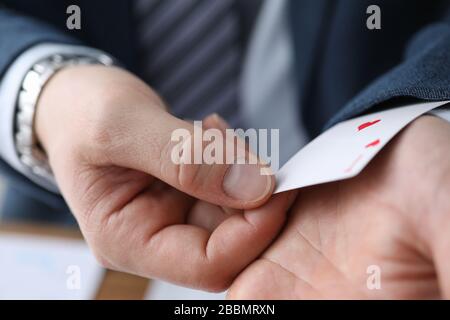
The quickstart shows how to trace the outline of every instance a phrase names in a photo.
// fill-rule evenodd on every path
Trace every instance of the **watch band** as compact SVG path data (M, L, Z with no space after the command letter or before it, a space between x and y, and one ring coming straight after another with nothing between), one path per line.
M91 57L76 55L66 55L56 54L41 60L35 64L27 73L24 78L18 98L15 119L15 148L21 162L35 174L44 178L54 183L54 178L45 153L39 145L35 135L34 128L35 113L37 102L43 88L50 78L58 71L68 66L101 64L107 66L114 64L114 60L105 54L95 57Z

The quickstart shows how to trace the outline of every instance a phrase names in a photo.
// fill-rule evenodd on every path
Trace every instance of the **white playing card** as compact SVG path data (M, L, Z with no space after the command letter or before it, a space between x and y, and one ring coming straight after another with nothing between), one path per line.
M339 123L323 133L298 152L276 173L277 186L275 193L308 186L351 178L359 174L375 155L404 127L419 116L445 104L450 101L443 101L439 102L427 102L408 105L366 115Z
M450 109L449 105L447 105L430 111L427 113L436 116L448 122L450 122Z

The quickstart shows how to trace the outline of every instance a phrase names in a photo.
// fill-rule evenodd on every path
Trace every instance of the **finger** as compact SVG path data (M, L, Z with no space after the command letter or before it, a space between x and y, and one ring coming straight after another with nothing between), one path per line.
M221 206L214 205L204 201L197 201L190 211L187 218L186 223L203 228L210 232L212 232L224 221L230 216L234 214L238 214L243 212L242 210L232 209L234 211L224 210Z
M287 210L292 200L288 193L283 193L273 197L266 205L239 215L233 215L223 222L212 234L203 228L187 225L174 225L168 226L149 236L148 241L143 243L129 243L125 246L129 249L125 260L128 264L128 269L133 270L142 276L159 278L182 285L197 288L213 291L218 291L226 289L234 278L270 244L279 231L285 220ZM142 228L138 228L135 232L142 232Z
M323 298L314 288L302 279L298 278L291 272L287 270L279 264L274 262L267 258L263 258L254 262L241 273L233 283L227 293L227 300L266 300L319 299Z
M202 141L203 135L203 130L177 118L162 110L153 108L145 108L138 113L127 114L125 121L128 125L121 128L122 132L114 141L113 145L108 148L108 158L116 165L123 166L148 173L156 177L178 189L195 197L216 204L236 208L253 208L261 205L270 197L274 187L274 177L270 175L264 175L268 168L260 164L248 164L249 159L257 163L256 156L247 152L243 143L234 138L227 139L221 135L222 141L216 145L219 155L215 160L220 163L208 164L203 160L208 143ZM234 164L219 164L235 159L238 154L245 154L248 161L244 164L236 164L233 160ZM178 154L182 154L181 158L177 158ZM223 155L221 158L219 148Z
M209 128L216 128L220 130L225 134L226 133L226 129L230 128L229 124L221 117L216 113L213 114L208 116L203 120L204 126L204 127ZM215 221L216 221L216 225L217 225L227 217L231 215L236 214L242 213L242 210L228 207L222 206L222 211L221 209L220 214ZM198 212L197 215L200 219L199 215L199 213ZM245 150L248 150L247 146Z
M203 126L206 128L216 128L220 130L224 134L226 133L226 129L230 129L231 128L229 124L221 116L216 113L214 113L204 118L203 122Z
M133 251L149 241L152 236L170 225L179 225L185 223L187 214L195 203L195 199L159 181L155 181L147 189L140 192L130 202L114 213L106 215L102 214L92 214L87 222L81 221L80 226L86 239L96 256L107 268L112 269L131 272L139 270L139 262L129 263L134 254Z
M244 212L240 209L235 209L227 207L221 206L216 206L203 202L198 202L191 211L188 218L188 223L202 227L211 232L226 219L230 216L234 214L241 214ZM203 125L205 129L214 128L218 129L225 135L227 129L230 129L230 125L219 115L217 113L213 113L203 119Z
M427 246L430 250L429 255L434 264L438 281L438 285L442 296L441 298L450 299L450 261L448 253L450 252L450 237L448 231L450 227L450 208L448 208L440 214L437 212L430 212L435 216L439 216L440 219L435 219L436 221L432 223L430 228L425 228L422 224L422 228L426 230L424 237L427 242Z
M237 209L224 210L225 207L218 206L204 201L197 201L190 211L187 217L186 223L200 227L210 232L211 232L226 219L232 214L237 213L242 213L242 210ZM212 128L219 129L224 135L229 127L228 123L217 114L215 113L208 116L203 119L203 129L210 129Z
M230 126L225 119L224 119L219 115L216 113L214 113L204 118L203 122L203 126L209 128L215 128L221 130L221 131L224 135L226 134L226 130L231 128ZM236 137L248 153L250 151L250 147L249 144L245 144L245 142L241 137L237 136Z

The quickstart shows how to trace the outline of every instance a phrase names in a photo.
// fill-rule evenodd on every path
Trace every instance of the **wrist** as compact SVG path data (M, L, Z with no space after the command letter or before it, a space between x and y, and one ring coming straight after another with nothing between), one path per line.
M36 136L46 152L51 153L54 146L64 144L75 139L85 144L91 140L93 134L107 130L117 129L118 125L125 123L127 115L131 117L142 106L144 111L153 108L165 108L163 102L151 88L128 71L112 66L90 65L86 66L77 66L65 68L54 75L44 88L37 104L35 127Z
M39 98L42 94L44 87L55 74L62 69L69 66L78 65L96 64L100 63L105 64L109 64L113 62L109 57L102 55L97 58L73 55L65 55L55 54L40 60L31 67L26 74L22 82L21 89L18 98L16 115L15 116L15 146L17 154L22 164L37 175L41 176L48 180L53 180L53 176L47 160L46 154L40 148L35 129L37 107Z
M67 87L70 88L71 86L70 80L73 70L84 67L74 66L76 67L70 67L59 70L44 86L36 104L34 127L34 131L38 142L43 149L48 152L52 137L61 133L60 127L64 127L64 113L66 113L66 105L76 103L71 95L68 95ZM69 77L65 76L69 73Z
M36 110L34 128L37 140L44 150L48 153L56 141L63 136L68 136L73 128L74 122L76 127L84 114L79 106L92 107L93 103L101 103L101 96L97 95L98 87L101 86L101 81L95 78L95 74L101 74L103 70L111 67L96 65L82 65L80 66L71 66L60 70L47 82L40 95L36 105Z

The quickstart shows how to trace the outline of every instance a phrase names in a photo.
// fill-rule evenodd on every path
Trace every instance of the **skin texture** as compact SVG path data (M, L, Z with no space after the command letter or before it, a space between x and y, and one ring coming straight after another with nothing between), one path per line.
M164 103L148 86L129 73L121 69L98 66L78 66L64 69L56 74L45 87L38 103L35 126L37 137L48 155L50 163L61 191L77 220L84 236L97 258L105 267L153 278L159 278L183 285L213 291L225 290L234 278L272 242L284 223L287 210L293 200L292 196L286 194L270 198L274 185L273 176L259 176L260 165L255 166L258 176L243 183L247 190L245 199L231 197L222 186L229 168L227 165L174 165L170 156L173 145L170 139L173 129L184 128L193 132L192 124L174 117L165 111ZM224 122L214 115L205 119L205 127L224 129ZM249 200L249 185L255 182L258 193L253 192L254 198ZM240 195L239 188L231 192Z
M313 298L450 298L449 231L450 195L450 125L442 120L428 116L417 119L391 142L361 174L353 179L271 196L274 185L273 177L258 181L259 193L245 192L245 199L230 196L223 186L229 165L174 165L169 156L171 148L170 133L179 128L194 129L190 123L175 118L165 111L165 105L149 87L132 75L120 69L91 66L67 68L57 73L46 86L39 100L36 118L36 134L47 154L62 194L73 212L87 241L100 262L106 267L153 278L160 278L182 285L213 291L223 290L231 284L229 298L309 299ZM367 267L377 265L381 272L381 290L367 289ZM219 117L213 115L203 120L207 128L225 129L226 125ZM239 195L239 189L250 190L248 180L230 193Z
M361 299L419 299L450 298L450 125L441 119L429 116L423 116L412 123L386 147L360 175L350 180L316 186L300 190L285 227L274 243L234 281L228 295L232 299L344 299L348 298ZM381 273L381 290L369 290L367 285L368 269L372 264L378 266Z

